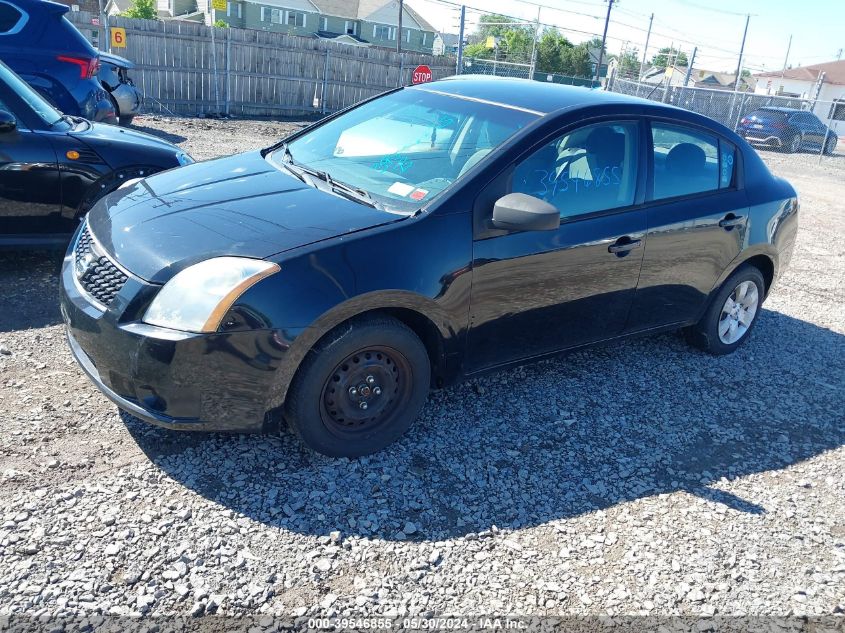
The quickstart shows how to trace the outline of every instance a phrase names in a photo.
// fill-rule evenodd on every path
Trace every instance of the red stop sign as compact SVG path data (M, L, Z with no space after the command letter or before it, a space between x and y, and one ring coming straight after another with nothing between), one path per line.
M412 77L412 81L413 85L415 85L427 82L432 81L433 75L431 69L426 65L419 65L414 71Z

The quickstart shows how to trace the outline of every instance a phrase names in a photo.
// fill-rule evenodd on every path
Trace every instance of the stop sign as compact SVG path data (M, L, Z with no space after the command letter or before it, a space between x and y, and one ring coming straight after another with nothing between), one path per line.
M412 77L412 81L413 85L415 85L431 81L433 77L431 69L426 65L419 65L414 71Z

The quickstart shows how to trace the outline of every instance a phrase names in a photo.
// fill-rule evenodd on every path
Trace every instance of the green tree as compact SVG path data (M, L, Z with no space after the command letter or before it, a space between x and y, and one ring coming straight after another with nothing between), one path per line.
M630 50L626 50L623 54L618 57L618 72L623 76L629 77L638 75L640 68L640 57L638 49L634 48Z
M686 54L678 49L670 47L662 47L658 52L651 60L652 65L663 68L671 65L684 67L688 65L688 59Z
M565 51L572 48L573 44L564 36L557 31L552 29L547 29L543 33L538 43L537 50L537 62L536 66L538 71L549 73L561 73L563 70L563 58Z
M485 15L480 18L477 31L479 35L485 39L489 36L502 37L508 32L514 29L527 29L527 27L518 26L513 24L515 20L506 16L498 14Z
M494 55L494 50L487 48L486 43L476 43L465 46L463 54L465 59L492 59Z
M566 75L578 77L592 77L592 64L589 52L589 43L583 43L566 50L562 58L562 73Z
M134 0L130 6L122 15L126 17L140 19L148 19L157 20L158 18L156 0Z

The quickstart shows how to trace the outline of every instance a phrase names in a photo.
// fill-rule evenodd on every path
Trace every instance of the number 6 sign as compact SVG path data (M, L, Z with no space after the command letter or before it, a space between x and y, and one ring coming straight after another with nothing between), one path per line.
M126 32L124 28L120 27L112 27L111 30L111 48L126 48Z

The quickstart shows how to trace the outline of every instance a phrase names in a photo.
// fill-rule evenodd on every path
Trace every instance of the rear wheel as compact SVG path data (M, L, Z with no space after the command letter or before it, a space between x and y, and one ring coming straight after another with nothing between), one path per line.
M787 151L790 153L796 153L800 150L802 143L802 137L800 133L795 133L790 139L787 146Z
M720 355L731 353L747 339L759 316L765 291L765 283L761 273L755 266L745 265L734 272L713 297L703 317L697 324L686 329L685 333L689 343L711 354Z
M829 155L834 154L837 143L837 139L836 136L829 136L825 143L824 150L824 154Z
M326 336L308 355L297 373L286 403L285 415L292 428L311 449L326 455L336 457L355 457L376 452L398 439L417 417L428 395L431 369L426 349L415 333L398 320L385 316L378 316L352 321L340 326Z

